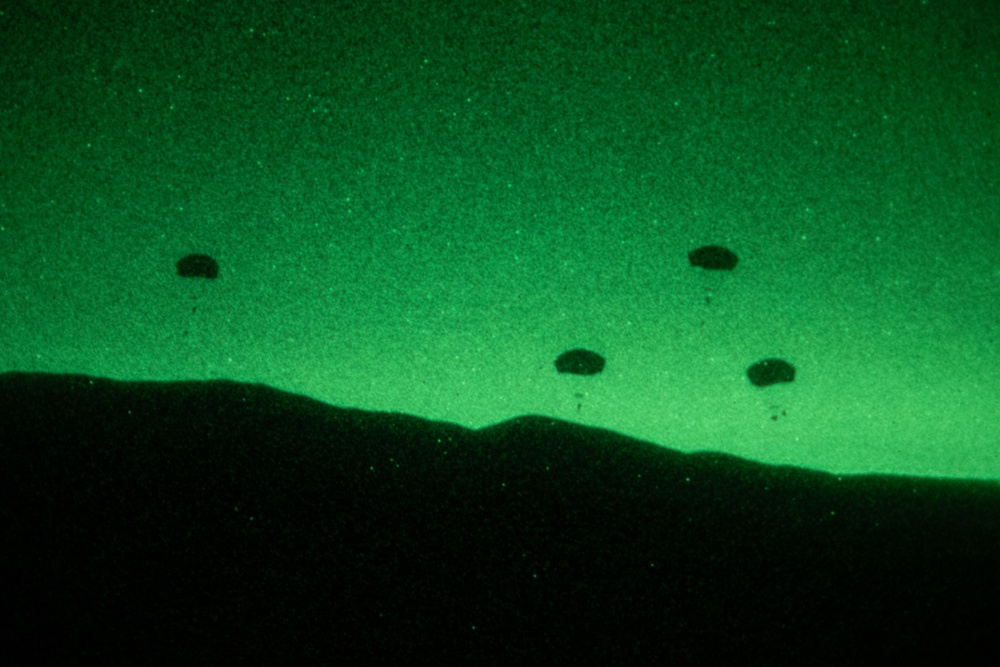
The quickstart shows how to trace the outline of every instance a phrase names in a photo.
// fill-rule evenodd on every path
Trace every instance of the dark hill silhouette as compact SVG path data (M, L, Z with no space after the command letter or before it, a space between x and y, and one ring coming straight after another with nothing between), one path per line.
M994 658L1000 573L1000 485L991 482L925 479L880 475L843 477L796 468L768 466L718 453L687 454L607 432L534 415L476 431L404 415L342 409L258 385L229 382L124 383L83 376L0 374L0 578L5 652L32 656L35 664L395 664L427 659L443 664L724 664L736 665L986 664Z

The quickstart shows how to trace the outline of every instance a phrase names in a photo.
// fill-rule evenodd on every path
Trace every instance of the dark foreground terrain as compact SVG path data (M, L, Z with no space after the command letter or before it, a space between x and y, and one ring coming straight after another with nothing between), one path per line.
M603 431L538 417L523 417L478 432L401 415L341 409L265 387L232 383L123 383L78 376L0 374L0 641L2 664L407 664L431 660L438 664L713 664L750 665L996 664L1000 623L1000 484L884 476L839 477L807 470L766 466L719 454L685 454Z

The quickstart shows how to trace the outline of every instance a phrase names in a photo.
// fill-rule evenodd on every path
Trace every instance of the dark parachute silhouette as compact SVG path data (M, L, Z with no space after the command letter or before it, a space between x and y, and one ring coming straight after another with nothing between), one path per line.
M178 261L176 265L177 273L180 277L191 278L199 278L213 279L217 278L219 273L219 266L216 260L209 256L204 254L189 254Z
M738 261L737 255L730 250L721 246L713 245L700 247L688 253L689 262L692 266L699 267L709 270L730 270L734 269Z
M603 370L605 363L605 359L600 355L592 351L578 348L562 353L555 361L556 370L560 373L566 373L580 375L594 375L599 373Z
M772 358L760 361L750 366L747 370L747 376L750 382L755 386L762 387L785 382L793 382L795 375L795 368L789 362L779 359Z

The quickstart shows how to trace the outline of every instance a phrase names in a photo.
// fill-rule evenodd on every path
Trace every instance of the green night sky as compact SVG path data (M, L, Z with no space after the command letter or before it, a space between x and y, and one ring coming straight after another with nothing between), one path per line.
M81 373L126 380L226 379L263 383L342 406L401 412L478 427L525 414L541 414L614 430L685 451L719 450L758 460L836 471L1000 478L1000 164L994 151L1000 134L1000 22L995 2L820 0L816 2L371 0L323 1L64 0L0 5L0 370ZM554 359L571 348L588 348L607 358L603 373L587 377L556 373ZM747 366L772 356L795 364L795 382L760 388L748 383ZM741 259L733 271L707 271L688 264L689 250L714 243L732 249ZM181 278L175 263L190 252L211 255L221 267L218 279Z

